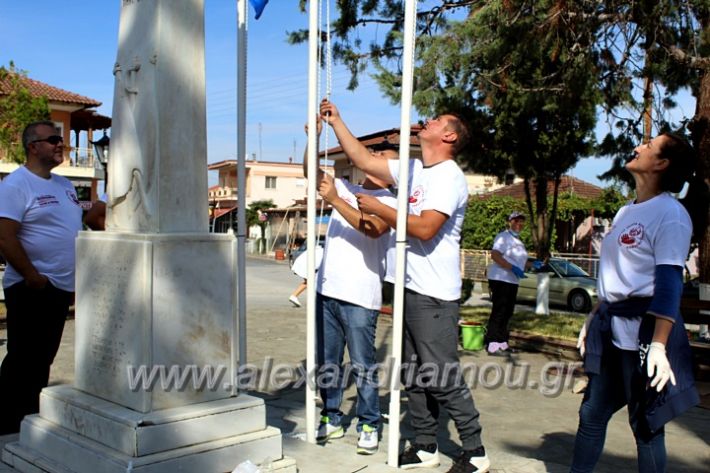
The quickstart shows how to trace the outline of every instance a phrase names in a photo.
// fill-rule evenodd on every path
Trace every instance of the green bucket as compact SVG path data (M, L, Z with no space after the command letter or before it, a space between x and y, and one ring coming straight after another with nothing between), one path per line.
M481 350L484 345L484 341L485 327L479 322L465 322L460 322L462 338L462 346L465 350L476 351Z

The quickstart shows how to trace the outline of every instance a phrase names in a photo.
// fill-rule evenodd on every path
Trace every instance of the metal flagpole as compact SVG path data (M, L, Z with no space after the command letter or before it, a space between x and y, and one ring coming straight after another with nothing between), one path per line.
M315 403L316 395L315 374L316 360L315 356L316 342L316 330L315 313L316 291L315 267L316 243L316 174L318 161L316 116L318 112L317 82L318 72L318 13L320 9L318 0L309 0L309 55L308 78L308 172L307 207L307 301L306 366L307 372L306 395L306 425L307 441L315 444L316 407Z
M247 0L238 0L237 59L237 193L238 204L237 215L237 259L238 263L237 280L237 292L238 314L237 322L238 344L238 363L243 366L247 361L247 343L246 302L245 245L247 233L245 202L246 204L245 142L246 136L247 46L247 16L248 12ZM237 390L235 384L233 391ZM233 369L237 369L236 363Z
M400 427L400 372L402 348L404 293L404 281L406 265L406 227L408 211L409 183L409 165L411 109L413 85L413 71L417 0L407 0L405 4L405 17L403 37L403 72L401 97L399 167L397 210L395 288L394 295L392 352L392 366L390 386L388 457L388 464L393 467L398 467Z

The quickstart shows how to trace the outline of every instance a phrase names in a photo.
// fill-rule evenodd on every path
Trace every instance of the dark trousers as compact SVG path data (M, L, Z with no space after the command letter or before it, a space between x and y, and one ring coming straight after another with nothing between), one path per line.
M603 354L600 374L589 374L589 381L579 413L579 425L575 441L573 461L570 471L574 473L592 472L603 450L608 422L614 413L627 404L629 423L635 438L637 447L638 469L639 473L665 473L666 461L666 453L663 427L656 431L651 431L646 420L644 408L646 387L646 379L641 372L639 355L638 351L621 350L608 342Z
M411 420L411 425L416 434L415 442L421 444L435 443L438 427L439 407L443 407L454 421L464 449L473 450L481 446L481 427L478 421L479 414L474 405L472 394L462 377L457 349L459 305L458 301L445 301L406 290L405 299L403 346L403 383L408 396L408 409Z
M496 342L498 343L507 342L509 338L509 322L513 314L519 285L497 280L490 280L488 281L492 296L492 307L485 337L485 343Z
M0 435L19 431L21 419L25 416L39 411L39 395L41 390L48 385L50 368L60 344L64 325L72 298L72 293L61 290L48 283L45 288L38 290L28 288L23 281L5 289L7 316L7 353L0 368Z

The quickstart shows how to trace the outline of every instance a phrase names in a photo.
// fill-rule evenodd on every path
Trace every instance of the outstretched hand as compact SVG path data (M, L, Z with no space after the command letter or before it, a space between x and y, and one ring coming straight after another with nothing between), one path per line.
M334 199L338 197L336 188L334 183L334 179L330 174L323 173L319 184L318 191L320 196L328 202L332 203Z
M340 119L340 114L336 106L331 102L326 99L322 99L320 106L320 115L322 120L326 122L332 126L334 122Z
M355 195L357 199L358 206L361 212L372 215L377 215L379 206L383 204L376 198L371 195L367 194L360 193L356 193Z
M322 123L319 116L317 116L316 119L316 125L317 136L321 136L320 135L322 131ZM304 126L304 130L307 136L308 134L308 124L307 122Z
M586 349L586 339L590 324L592 320L595 315L596 311L593 309L587 316L580 330L576 346L579 350L580 356L584 357Z
M511 268L511 270L517 278L522 279L527 277L525 274L523 269L517 266L513 265Z

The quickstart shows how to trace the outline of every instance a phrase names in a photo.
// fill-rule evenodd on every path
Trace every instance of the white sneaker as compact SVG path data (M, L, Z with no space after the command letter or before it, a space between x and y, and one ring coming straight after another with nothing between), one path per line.
M420 445L415 443L410 445L399 457L399 469L410 469L436 467L440 466L440 458L436 444L428 445Z
M360 433L357 445L357 454L370 455L376 453L378 449L378 433L376 428L371 427L368 425L364 425Z
M301 304L299 300L296 296L292 295L289 297L289 301L296 307L301 307Z
M316 442L323 442L334 439L342 438L344 435L344 430L342 426L336 426L329 423L329 419L327 416L323 416L318 427L316 435Z

